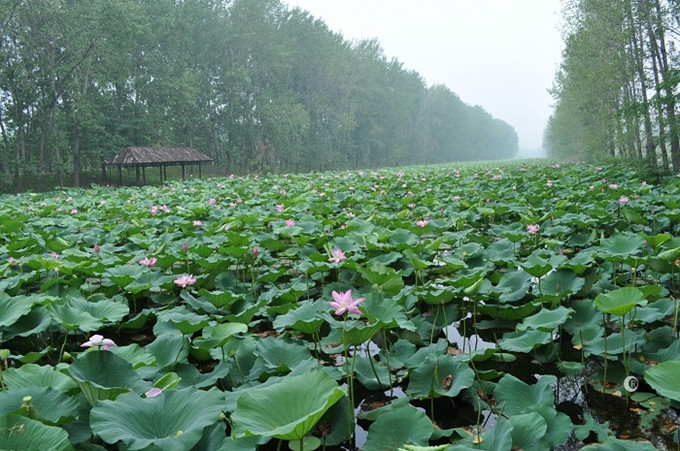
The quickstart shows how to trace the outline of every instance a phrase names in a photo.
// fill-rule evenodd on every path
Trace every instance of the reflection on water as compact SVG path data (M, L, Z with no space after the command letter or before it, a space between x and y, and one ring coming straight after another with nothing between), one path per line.
M482 338L475 334L468 336L461 335L460 329L462 322L471 317L471 313L469 313L463 320L455 322L445 328L446 335L450 343L456 345L458 349L466 353L471 353L480 350L496 348L495 343L485 341Z

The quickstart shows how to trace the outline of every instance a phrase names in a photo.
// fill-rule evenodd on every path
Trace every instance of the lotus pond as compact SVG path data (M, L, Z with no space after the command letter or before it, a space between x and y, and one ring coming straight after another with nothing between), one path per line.
M304 450L421 450L678 449L678 413L680 406L680 346L678 322L680 287L680 177L648 179L625 167L535 162L502 163L194 180L153 187L116 188L108 187L2 196L0 207L0 449L101 450Z

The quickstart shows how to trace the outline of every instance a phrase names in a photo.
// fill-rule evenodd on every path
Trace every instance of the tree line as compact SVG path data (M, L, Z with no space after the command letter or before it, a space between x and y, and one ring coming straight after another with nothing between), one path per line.
M13 176L16 182L24 174L35 174L56 173L78 186L82 171L99 169L102 162L128 146L195 147L230 172L304 171L379 166L387 166L512 157L519 148L515 130L477 106L469 106L444 85L428 86L417 72L405 69L400 60L387 58L376 39L349 41L306 11L289 8L277 0L0 0L0 173Z
M680 0L563 0L563 14L565 41L562 62L554 83L553 92L555 107L544 134L544 145L552 156L583 159L589 156L603 156L639 159L652 166L676 170L680 169L680 120L678 116L680 73Z

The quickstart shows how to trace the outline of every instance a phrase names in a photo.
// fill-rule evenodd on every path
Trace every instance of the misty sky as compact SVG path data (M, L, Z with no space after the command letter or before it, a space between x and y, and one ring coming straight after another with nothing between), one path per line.
M551 111L552 97L548 94L561 58L562 39L559 32L560 0L283 0L290 7L298 6L326 22L331 30L342 33L346 40L377 38L388 58L396 58L423 76L429 85L443 83L469 105L480 105L492 115L509 123L518 132L521 149L534 149L541 146L543 130Z

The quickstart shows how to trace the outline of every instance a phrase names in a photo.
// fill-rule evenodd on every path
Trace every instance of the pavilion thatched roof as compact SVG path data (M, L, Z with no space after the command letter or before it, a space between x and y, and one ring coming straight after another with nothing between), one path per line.
M212 159L192 148L186 147L126 147L125 149L110 159L107 164L111 165L130 166L158 166L187 164L211 162Z

